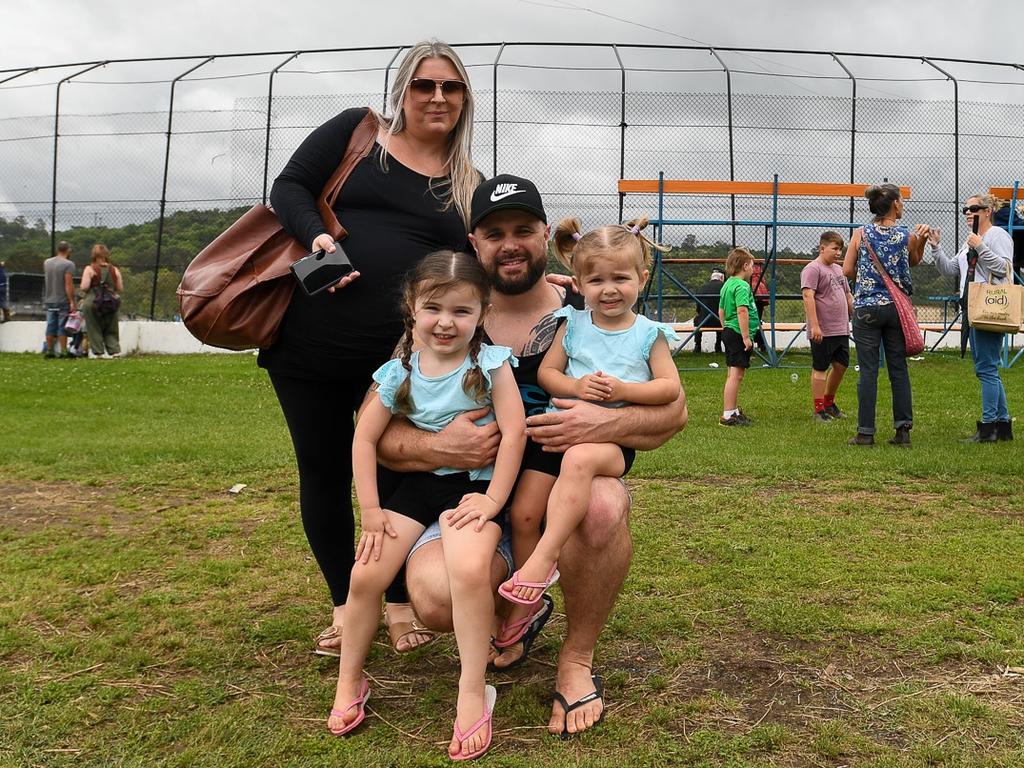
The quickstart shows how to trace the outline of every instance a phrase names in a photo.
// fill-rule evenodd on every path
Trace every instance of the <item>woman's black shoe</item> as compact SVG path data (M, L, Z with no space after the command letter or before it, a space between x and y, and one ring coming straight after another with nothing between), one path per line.
M1012 421L1006 420L1008 421L999 421L995 422L997 440L1002 441L1006 441L1013 440L1012 425Z
M896 429L894 436L888 442L889 444L904 447L911 447L910 430L910 426L901 426Z
M997 423L991 423L977 422L977 431L972 435L959 441L961 444L982 443L989 443L997 441Z

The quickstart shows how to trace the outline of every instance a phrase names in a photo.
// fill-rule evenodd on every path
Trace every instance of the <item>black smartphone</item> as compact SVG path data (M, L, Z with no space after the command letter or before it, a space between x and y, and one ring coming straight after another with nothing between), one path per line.
M334 242L335 250L332 254L322 250L314 252L292 264L290 268L293 273L307 295L312 296L317 294L337 283L340 279L355 270L340 243Z
M980 217L976 213L973 219L972 226L972 230L974 234L978 234L980 221Z

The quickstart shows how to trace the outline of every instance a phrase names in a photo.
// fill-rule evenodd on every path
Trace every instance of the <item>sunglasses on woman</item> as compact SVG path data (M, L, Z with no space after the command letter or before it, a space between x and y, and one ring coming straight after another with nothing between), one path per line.
M969 213L976 213L982 210L987 210L989 206L979 205L975 204L975 205L966 206L962 208L962 212L965 216Z
M460 97L464 95L466 90L466 83L459 80L436 80L429 78L412 78L409 83L409 91L420 97L429 99L434 96L436 90L440 88L442 95L447 98L452 97Z

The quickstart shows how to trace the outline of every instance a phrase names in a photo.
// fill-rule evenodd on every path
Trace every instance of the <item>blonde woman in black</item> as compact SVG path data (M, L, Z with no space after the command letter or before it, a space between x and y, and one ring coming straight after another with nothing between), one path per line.
M297 458L302 521L310 546L328 585L334 606L330 624L316 640L315 652L338 656L353 558L354 522L351 501L351 448L354 416L370 384L372 372L389 358L403 330L398 293L405 273L427 254L438 249L462 250L466 244L470 201L479 176L470 159L474 102L466 70L454 50L434 39L414 45L400 65L390 92L388 115L376 115L378 130L375 147L353 170L335 202L335 212L349 234L342 244L355 269L332 290L310 297L297 289L283 320L278 342L259 353L259 365L267 369L289 428ZM368 113L367 107L346 110L315 130L297 149L275 182L269 199L285 228L311 251L335 248L317 210L316 200L328 178L338 166L354 128ZM418 626L399 578L387 593L387 620L395 649L401 653L430 640L431 634Z

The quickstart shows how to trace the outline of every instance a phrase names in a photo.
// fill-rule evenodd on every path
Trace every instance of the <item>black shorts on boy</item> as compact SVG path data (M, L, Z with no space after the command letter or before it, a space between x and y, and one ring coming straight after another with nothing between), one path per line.
M827 371L831 364L836 364L848 369L850 360L849 353L849 335L823 337L821 342L810 341L813 370L820 372Z
M744 343L742 335L728 327L722 331L725 350L727 367L733 367L746 369L750 367L750 362L752 353L752 349L746 349Z

